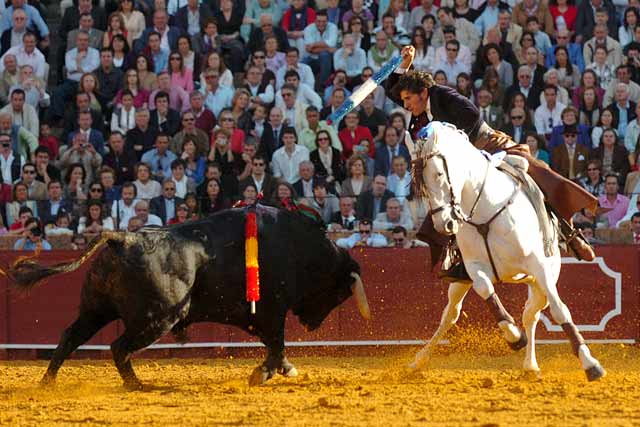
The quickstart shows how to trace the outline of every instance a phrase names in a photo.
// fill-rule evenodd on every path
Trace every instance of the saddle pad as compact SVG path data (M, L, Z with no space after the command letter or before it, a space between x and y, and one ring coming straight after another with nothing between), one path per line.
M504 161L496 168L510 176L522 185L521 187L533 206L538 218L539 225L543 235L543 241L545 256L549 257L553 255L556 249L554 243L556 235L556 222L551 213L546 208L544 200L544 195L540 188L530 176L522 170L513 166Z

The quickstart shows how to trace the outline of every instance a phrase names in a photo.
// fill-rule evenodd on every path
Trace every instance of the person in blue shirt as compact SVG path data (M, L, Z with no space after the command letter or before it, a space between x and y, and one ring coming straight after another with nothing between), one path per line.
M23 233L23 237L15 242L14 249L16 251L44 250L49 251L52 249L50 243L43 238L43 231L39 224L38 218L29 218L25 223L25 230Z
M553 45L546 51L545 60L545 65L548 69L554 67L556 62L555 53L555 48L558 46L563 46L568 50L570 63L576 65L581 73L584 72L585 65L582 47L579 44L570 42L571 36L567 29L559 29L556 38L557 44Z
M352 234L348 237L342 238L336 240L336 245L343 248L350 249L357 246L364 247L386 247L388 244L387 240L384 235L372 232L372 223L367 219L362 219L358 225L358 232Z

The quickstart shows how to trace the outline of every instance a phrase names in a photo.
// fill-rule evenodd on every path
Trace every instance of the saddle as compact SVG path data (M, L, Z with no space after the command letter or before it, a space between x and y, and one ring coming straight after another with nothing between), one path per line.
M497 165L497 169L513 178L519 184L532 205L537 215L539 226L543 235L543 241L545 256L552 256L555 252L555 243L557 235L557 219L552 211L547 208L544 195L541 189L535 182L526 172L528 164L525 159L519 156L507 155L501 163Z

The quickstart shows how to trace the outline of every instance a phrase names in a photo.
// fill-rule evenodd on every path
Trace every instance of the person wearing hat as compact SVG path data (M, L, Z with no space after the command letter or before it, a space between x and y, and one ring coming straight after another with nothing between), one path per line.
M551 168L564 177L573 180L580 178L586 173L586 167L590 157L590 151L586 146L577 143L578 128L574 125L573 126L564 126L563 133L563 143L554 148L551 155Z

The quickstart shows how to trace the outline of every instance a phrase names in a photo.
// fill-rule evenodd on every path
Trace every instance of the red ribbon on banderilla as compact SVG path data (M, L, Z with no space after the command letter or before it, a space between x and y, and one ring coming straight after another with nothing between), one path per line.
M245 228L245 254L246 276L246 298L251 306L251 313L255 315L256 309L256 302L260 300L260 285L258 255L258 234L257 217L255 207L249 207L247 210Z

